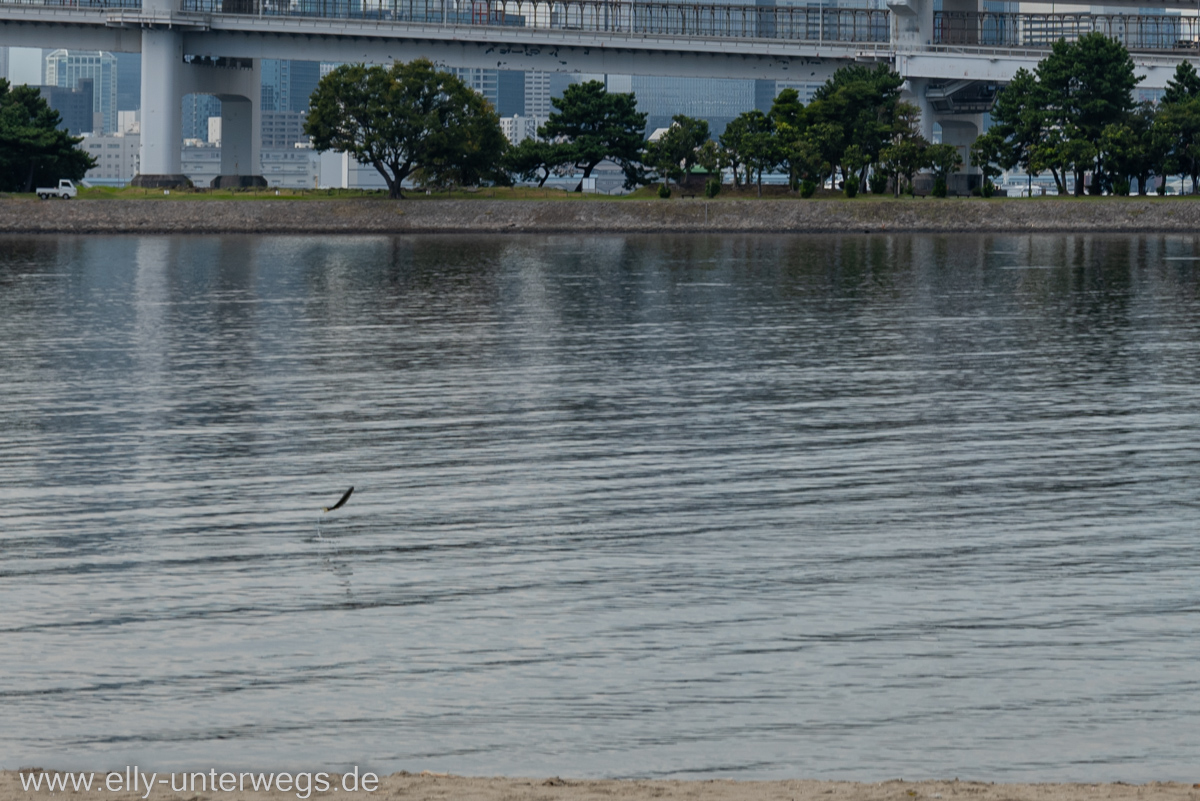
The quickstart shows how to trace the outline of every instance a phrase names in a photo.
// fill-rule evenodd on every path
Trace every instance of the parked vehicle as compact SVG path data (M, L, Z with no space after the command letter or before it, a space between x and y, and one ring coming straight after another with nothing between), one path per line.
M39 197L44 200L54 197L58 197L65 200L76 197L78 190L70 179L61 179L57 187L49 188L43 187L36 190Z

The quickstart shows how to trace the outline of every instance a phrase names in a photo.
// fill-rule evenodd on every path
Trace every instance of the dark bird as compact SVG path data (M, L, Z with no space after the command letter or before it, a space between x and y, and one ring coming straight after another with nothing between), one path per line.
M333 506L327 507L323 507L322 511L326 513L338 509L344 505L350 497L354 490L352 485Z

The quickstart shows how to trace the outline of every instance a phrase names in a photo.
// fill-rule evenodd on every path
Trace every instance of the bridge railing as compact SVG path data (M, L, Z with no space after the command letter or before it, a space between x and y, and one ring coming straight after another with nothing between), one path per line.
M250 15L268 17L307 17L373 20L459 26L508 26L575 31L699 37L759 38L817 42L888 43L891 34L888 10L812 8L616 0L182 0L183 11Z
M1048 47L1058 40L1074 41L1087 33L1098 32L1123 43L1129 50L1196 50L1200 40L1196 17L1157 15L1094 14L1078 13L1034 14L975 12L935 12L934 27L934 44L1009 47Z
M0 0L0 5L9 6L32 6L56 8L112 9L140 9L142 5L142 0Z

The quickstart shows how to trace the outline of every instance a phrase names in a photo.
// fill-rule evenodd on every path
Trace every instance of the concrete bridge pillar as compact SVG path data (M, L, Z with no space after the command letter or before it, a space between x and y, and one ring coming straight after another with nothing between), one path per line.
M258 59L226 58L209 54L184 54L181 27L171 24L180 0L143 0L143 9L165 24L144 28L142 32L141 109L141 171L132 181L135 186L163 188L188 185L189 179L182 172L182 97L187 94L212 94L222 99L222 174L213 182L213 186L265 186L266 182L260 174L261 112L261 63Z
M933 43L934 33L934 0L887 0L887 6L891 13L892 22L891 43L897 51L908 51L921 49Z
M265 179L258 174L260 167L261 119L257 98L251 99L240 95L218 94L221 104L221 173L213 182L213 187L267 186Z
M181 172L182 97L181 80L183 65L182 36L177 30L146 28L142 33L140 173L131 181L134 186L158 188L186 185L187 179Z
M916 106L920 113L920 128L919 133L928 141L932 142L935 116L932 106L927 97L928 80L923 78L909 78L902 92L902 100Z
M982 114L942 115L936 119L942 130L942 143L955 146L963 160L963 169L949 177L949 189L959 194L966 194L980 183L979 170L970 166L970 149L982 129Z

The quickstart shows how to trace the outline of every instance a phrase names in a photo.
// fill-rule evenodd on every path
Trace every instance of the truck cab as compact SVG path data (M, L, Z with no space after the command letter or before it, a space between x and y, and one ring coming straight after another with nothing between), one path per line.
M44 200L54 197L58 197L65 200L75 197L78 190L70 179L60 179L57 187L39 187L36 191L38 196Z

